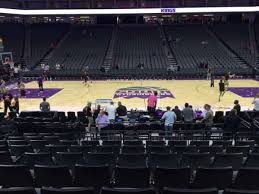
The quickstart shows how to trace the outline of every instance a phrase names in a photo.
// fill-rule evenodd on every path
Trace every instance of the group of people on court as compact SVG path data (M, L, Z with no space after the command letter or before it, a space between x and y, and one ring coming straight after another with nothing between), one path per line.
M14 114L19 114L19 110L20 108L19 104L19 100L17 96L14 97L10 92L6 91L2 96L3 101L4 105L4 114L6 115L8 111L11 112L16 113Z
M8 111L13 112L17 114L19 113L19 101L18 96L13 96L8 89L6 83L2 78L0 81L0 88L1 102L3 102L4 108L4 114L7 114ZM24 94L24 90L25 84L21 81L19 80L17 84L17 87L20 91L20 96L23 96Z
M224 76L223 75L220 79L219 84L219 101L220 103L221 99L224 95L227 90L228 92L229 85L229 81L231 77L234 77L234 75L231 75L231 72L226 73ZM213 72L211 68L208 68L207 71L207 80L210 80L210 87L215 87L214 82L215 82L214 78L215 80Z
M25 84L22 79L23 78L20 78L14 81L17 83L14 83L18 85L15 87L19 90L19 94L14 96L9 90L6 83L2 78L0 81L0 89L1 101L3 102L4 108L4 114L6 115L8 111L11 112L15 112L13 113L19 114L19 108L20 110L19 101L19 97L26 97L26 91ZM39 88L39 94L42 94L43 90L43 76L39 76L37 80Z

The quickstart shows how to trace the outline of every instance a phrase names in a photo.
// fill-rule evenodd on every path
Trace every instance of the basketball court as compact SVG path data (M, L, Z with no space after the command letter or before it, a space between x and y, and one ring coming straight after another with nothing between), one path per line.
M239 100L242 110L252 109L254 107L251 103L256 93L259 93L259 82L255 80L246 80L230 80L230 90L226 92L220 103L218 99L219 94L218 89L218 80L215 80L215 88L210 88L210 82L206 80L128 80L92 81L87 87L80 81L45 81L44 86L45 90L41 97L38 93L38 86L36 81L27 81L26 86L27 98L20 99L20 111L26 111L39 110L39 105L42 100L42 97L47 97L51 106L51 110L66 111L81 111L88 102L92 102L94 106L97 98L99 101L112 100L115 102L121 101L129 109L146 109L147 97L152 90L157 90L159 94L159 98L158 107L164 107L169 106L173 107L178 105L181 109L186 101L196 109L203 109L203 105L206 103L211 104L214 110L228 110L232 108L234 100ZM15 84L8 86L14 95L19 94Z

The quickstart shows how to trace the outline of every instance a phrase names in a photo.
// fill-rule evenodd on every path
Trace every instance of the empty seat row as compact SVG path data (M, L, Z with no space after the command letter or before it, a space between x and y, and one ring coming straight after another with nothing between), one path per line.
M148 168L125 168L117 167L113 169L109 168L109 166L94 166L76 165L72 175L68 167L64 166L46 166L36 165L34 168L34 179L28 167L23 165L0 165L0 171L1 175L0 180L0 186L7 187L21 187L32 186L41 187L45 186L58 187L69 187L73 186L84 187L91 187L100 188L104 186L111 186L125 188L145 188L153 185L157 188L162 189L163 187L186 188L199 188L199 189L212 187L220 189L232 188L237 189L247 189L254 190L259 189L258 181L259 177L259 168L243 168L238 171L233 182L233 170L231 167L221 168L198 168L194 175L189 167L183 168L158 168L154 171L152 171Z
M53 134L49 133L41 134L37 134L31 133L31 134L24 136L9 136L8 139L8 143L4 140L0 140L0 144L7 144L7 143L11 145L23 145L29 143L29 141L34 140L43 140L47 141L48 144L64 144L77 145L75 144L90 145L94 146L101 145L144 145L144 142L140 140L127 141L123 141L123 142L119 140L112 141L106 140L100 142L99 140L85 140L79 141L77 138L79 137L73 137L73 134L69 133L57 133ZM187 145L194 146L202 146L221 145L225 147L226 146L233 146L233 141L231 140L224 141L216 140L218 141L198 140L193 140L188 143L188 141L184 140L171 140L167 142L165 141L146 141L145 144L147 146L166 146L164 145L173 146L189 146ZM235 141L234 144L236 146L251 146L251 147L255 145L255 141L254 140L250 140L248 141Z
M162 153L176 153L180 154L185 153L208 153L212 154L219 153L241 153L245 156L251 153L259 153L259 146L254 147L246 146L231 146L227 147L219 146L164 146L149 146L145 148L144 146L122 146L117 145L113 146L96 146L94 147L90 145L70 145L71 141L67 142L67 141L62 145L48 145L46 141L38 140L31 140L31 144L21 145L0 145L0 151L6 151L10 150L12 154L18 156L25 152L49 152L53 154L57 152L77 152L90 153L88 152L95 153L101 153L128 154L126 153L133 154L139 154Z
M218 189L214 188L198 189L187 189L169 188L165 188L160 192L158 192L151 188L145 188L141 189L131 188L124 189L120 188L111 188L103 187L100 192L100 194L159 194L157 193L166 194L180 194L178 193L187 194L192 194L196 193L207 194L218 194ZM70 188L54 188L46 187L41 189L37 193L40 194L93 194L95 193L93 189L91 188L84 188L80 187ZM0 194L36 194L36 189L29 187L25 187L23 188L16 188L0 189ZM259 192L258 190L241 190L231 189L227 189L222 193L225 194L258 194Z
M148 155L140 154L124 154L116 155L112 153L88 153L85 155L79 152L58 152L53 156L49 153L25 153L14 161L8 152L0 152L0 164L14 164L12 163L25 164L31 166L31 167L36 164L43 165L69 165L72 169L75 164L100 165L118 166L131 167L145 167L147 166L152 168L161 167L170 167L168 168L183 167L189 166L194 170L200 166L205 167L228 167L230 166L237 170L242 167L259 167L259 154L251 154L245 159L241 153L221 154L217 154L214 156L208 153L184 153L180 156L177 154L152 154Z

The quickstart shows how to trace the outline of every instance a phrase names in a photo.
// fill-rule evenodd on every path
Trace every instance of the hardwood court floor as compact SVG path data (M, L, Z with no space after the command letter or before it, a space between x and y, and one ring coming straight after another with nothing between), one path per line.
M44 81L44 88L59 88L63 89L48 99L51 106L51 110L68 111L81 111L88 101L93 102L94 103L96 99L112 99L117 89L131 87L159 87L164 88L171 92L174 98L164 98L159 100L158 107L162 107L179 105L181 108L185 102L189 102L195 109L197 108L201 109L205 103L211 104L214 110L227 110L231 108L235 99L239 100L243 110L247 109L251 109L254 107L251 103L253 99L252 97L245 98L229 91L224 96L221 102L218 102L218 80L215 80L215 88L210 88L210 81L202 80L158 80L156 81L152 80L136 81L132 80L128 81L114 81L112 80L108 81L93 81L89 87L82 84L82 81ZM114 102L120 101L129 108L145 109L146 100L139 98L133 98L129 99L121 98L115 98ZM39 110L39 105L41 101L41 98L33 99L25 98L27 99L20 99L20 111L33 110ZM259 87L259 82L254 80L230 80L230 87ZM26 88L37 88L37 81L33 81L26 84Z

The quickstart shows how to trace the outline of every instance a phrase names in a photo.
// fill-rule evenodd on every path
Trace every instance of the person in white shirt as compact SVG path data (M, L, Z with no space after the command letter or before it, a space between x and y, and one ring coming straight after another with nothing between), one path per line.
M252 103L253 105L254 103L254 111L259 111L259 92L255 97Z
M115 121L116 112L116 108L114 104L114 102L111 102L109 106L106 108L106 112L108 113L108 117L110 121L111 122Z

